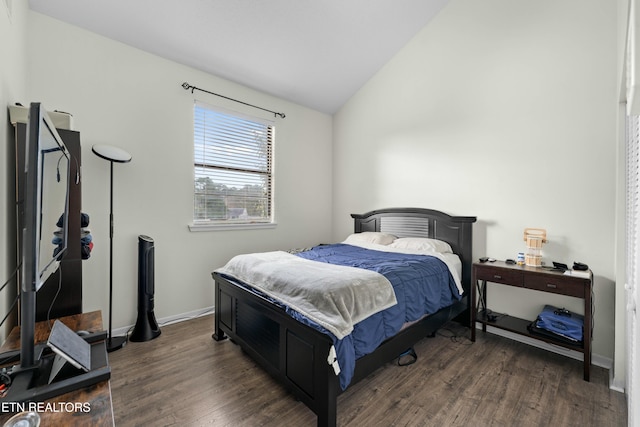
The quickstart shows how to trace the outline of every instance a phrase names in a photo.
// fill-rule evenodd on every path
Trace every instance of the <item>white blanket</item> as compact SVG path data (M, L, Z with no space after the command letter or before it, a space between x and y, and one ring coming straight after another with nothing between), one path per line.
M267 295L282 302L327 329L340 339L351 333L354 324L378 312L397 304L395 294L391 283L379 273L359 268L335 265L304 259L282 251L237 255L217 272L237 279L263 292Z

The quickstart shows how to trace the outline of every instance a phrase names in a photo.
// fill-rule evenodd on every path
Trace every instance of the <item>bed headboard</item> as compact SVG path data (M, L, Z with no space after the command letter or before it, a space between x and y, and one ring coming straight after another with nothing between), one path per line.
M399 237L425 237L443 240L450 244L453 250L460 258L462 262L462 283L465 291L469 292L471 284L472 252L472 226L477 217L463 216L451 216L445 213L435 210L419 208L386 208L362 214L350 214L354 220L354 229L356 233L368 231L379 231L395 235Z

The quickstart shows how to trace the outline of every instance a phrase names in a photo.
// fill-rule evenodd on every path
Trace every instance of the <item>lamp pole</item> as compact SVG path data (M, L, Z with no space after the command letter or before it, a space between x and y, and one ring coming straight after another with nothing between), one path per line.
M91 150L98 156L110 162L110 202L109 225L109 238L110 242L109 255L109 326L108 337L106 345L108 353L124 347L127 341L127 335L121 336L113 337L112 333L113 287L113 239L114 231L113 208L113 162L123 163L127 163L131 161L131 155L125 151L117 147L106 145L94 145Z

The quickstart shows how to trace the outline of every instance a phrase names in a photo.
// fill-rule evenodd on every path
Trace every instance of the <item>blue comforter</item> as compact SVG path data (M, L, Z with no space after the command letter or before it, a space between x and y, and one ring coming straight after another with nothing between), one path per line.
M431 314L461 298L448 268L445 263L435 257L424 255L413 255L372 250L345 244L321 245L297 254L297 256L316 261L361 268L378 272L390 280L396 295L397 305L373 315L355 325L352 333L340 340L320 326L291 309L287 309L288 313L301 322L306 324L331 336L333 340L341 370L340 375L340 384L343 390L349 385L353 376L356 360L376 349L382 342L398 333L404 323L418 320L427 314Z

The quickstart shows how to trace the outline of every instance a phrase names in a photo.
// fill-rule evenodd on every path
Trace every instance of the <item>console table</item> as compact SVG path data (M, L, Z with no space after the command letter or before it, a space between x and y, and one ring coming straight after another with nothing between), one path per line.
M514 265L499 261L473 264L472 283L471 291L473 304L472 317L471 340L475 342L476 330L476 322L481 323L483 332L486 332L487 325L540 340L583 353L584 375L584 380L589 382L592 351L591 342L592 338L593 322L592 288L593 276L590 271L585 272L588 277L570 275L544 268ZM490 317L487 307L487 282L576 297L584 300L584 337L582 343L573 344L529 332L528 326L533 322L504 314L494 313L496 317Z
M39 412L41 419L40 425L49 427L88 426L114 426L114 420L110 384L108 380L93 385L66 393L47 400L42 403L52 409ZM103 331L101 311L95 311L59 318L60 321L73 330L82 330L92 332ZM14 327L0 349L0 353L20 349L20 327ZM49 326L47 321L36 322L35 329L35 343L47 341L49 334ZM8 405L2 407L2 399L0 399L0 426L15 414ZM66 411L67 405L85 405L81 411Z

